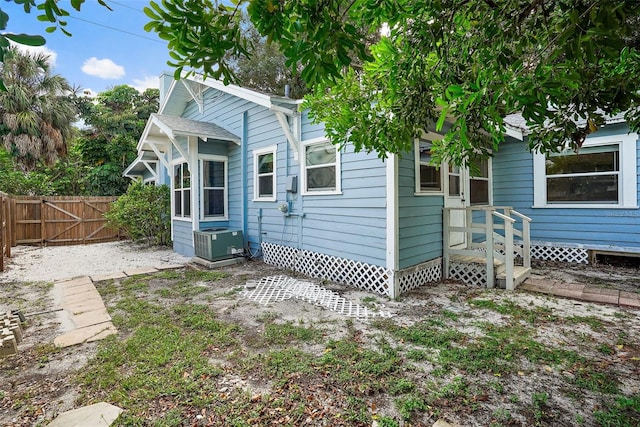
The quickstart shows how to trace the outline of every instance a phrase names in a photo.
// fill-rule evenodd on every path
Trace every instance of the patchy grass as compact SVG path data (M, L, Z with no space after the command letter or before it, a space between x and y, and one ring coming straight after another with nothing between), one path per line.
M577 312L557 310L512 293L458 289L436 304L430 296L404 296L402 304L379 296L359 296L352 298L374 309L379 303L391 307L398 316L366 322L343 317L295 300L263 306L239 299L241 284L231 274L185 269L102 282L97 286L120 333L98 343L96 355L78 373L70 375L81 395L75 405L108 401L125 409L115 425L310 426L379 426L390 427L431 425L440 418L465 426L640 426L640 396L627 392L640 386L637 373L640 350L635 329L625 327L622 321L612 322L616 314L603 316L590 308ZM38 389L23 387L19 393L0 383L2 404L33 418L38 416ZM54 360L66 357L66 351L42 344L29 353L30 363L47 368ZM0 361L3 377L20 371L17 366ZM618 314L629 323L635 318Z

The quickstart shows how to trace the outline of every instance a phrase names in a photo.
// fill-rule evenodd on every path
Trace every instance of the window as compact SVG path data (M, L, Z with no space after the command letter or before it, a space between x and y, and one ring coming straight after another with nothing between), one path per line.
M339 153L335 146L322 138L321 142L309 141L303 144L304 155L304 159L302 176L303 180L303 190L304 194L336 194L340 192L340 181L339 183L340 170Z
M490 164L490 159L478 159L480 160L475 160L470 168L469 175L470 173L469 180L470 204L473 205L486 205L490 204L490 185L489 187L490 180L489 176Z
M637 134L614 138L606 137L588 139L578 153L568 150L560 153L536 154L534 158L534 190L535 206L556 207L637 207L636 145Z
M424 139L417 140L415 145L416 149L416 193L425 193L442 192L442 169L430 164L432 157L431 152L432 142Z
M202 177L202 218L208 218L226 219L227 215L227 162L226 158L205 158L200 160Z
M274 146L259 150L254 152L254 200L275 201L276 199L276 147Z
M190 190L191 186L190 171L186 162L182 162L174 165L173 184L174 208L174 217L181 218L190 218L191 214L191 194Z

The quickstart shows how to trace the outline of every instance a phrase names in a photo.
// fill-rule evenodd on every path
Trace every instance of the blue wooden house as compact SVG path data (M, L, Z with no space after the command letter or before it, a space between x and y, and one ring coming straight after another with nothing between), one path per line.
M526 151L526 130L515 122L510 125L510 140L494 158L481 162L475 177L464 169L447 166L436 168L429 164L431 142L440 136L428 131L415 141L414 151L380 160L376 154L355 153L350 145L341 151L326 139L322 125L313 124L296 99L269 95L193 75L177 81L165 73L160 80L160 110L151 116L138 145L138 157L124 173L129 176L172 186L172 233L175 251L187 256L196 256L196 238L205 230L238 230L246 254L263 257L265 262L393 297L423 284L451 277L492 287L496 277L511 289L527 275L530 256L580 262L585 260L580 251L594 248L640 252L637 174L637 136L627 135L623 124L615 124L602 135L612 141L594 141L593 159L585 166L568 156L567 166L545 167L547 163L565 164L555 158L541 158ZM596 203L580 193L591 188L589 176L599 183ZM613 162L618 171L600 172L605 162ZM619 235L612 234L603 220L619 229ZM565 190L548 190L557 183L563 184ZM609 187L618 182L617 199ZM634 157L629 161L627 151L632 144Z

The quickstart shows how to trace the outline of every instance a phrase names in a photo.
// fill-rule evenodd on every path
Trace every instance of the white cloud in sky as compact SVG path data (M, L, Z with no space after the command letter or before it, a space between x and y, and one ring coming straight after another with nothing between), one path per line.
M49 57L48 62L51 68L55 68L58 54L54 51L50 49L45 46L30 46L12 43L11 44L16 47L20 52L39 53L43 53Z
M125 74L125 68L116 64L111 60L107 58L103 59L100 59L93 57L86 60L81 68L83 72L89 75L105 79L117 79L123 77Z
M155 89L159 88L159 78L156 76L145 76L141 79L134 79L132 86L141 92L149 88L155 88Z

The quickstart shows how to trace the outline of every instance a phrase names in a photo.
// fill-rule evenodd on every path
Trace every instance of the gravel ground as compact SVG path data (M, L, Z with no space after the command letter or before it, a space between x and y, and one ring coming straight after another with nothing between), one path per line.
M164 264L186 264L190 259L165 248L160 249L141 246L128 241L118 241L86 245L39 247L40 246L19 246L12 249L12 255L5 272L0 273L0 282L34 282L43 281L48 282L62 280L85 275L99 275L142 267L151 267Z

